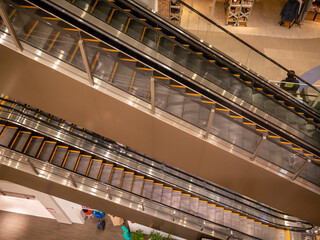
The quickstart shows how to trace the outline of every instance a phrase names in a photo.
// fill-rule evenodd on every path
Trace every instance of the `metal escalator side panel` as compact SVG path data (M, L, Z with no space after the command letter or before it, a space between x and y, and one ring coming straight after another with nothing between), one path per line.
M31 132L27 131L19 131L11 145L10 148L20 152L22 152L31 134Z
M44 137L40 136L32 136L29 141L24 151L24 153L30 156L35 157L36 157L37 154L39 150L44 139Z
M57 146L56 146L54 151L49 162L55 165L60 166L63 164L63 159L64 161L65 156L67 153L68 147L66 146L59 145Z
M207 212L206 216L209 220L214 221L215 221L216 218L215 217L216 205L211 203L208 203L207 206Z
M5 127L1 133L0 136L0 145L2 145L6 147L8 147L18 129L18 127L9 126L5 126Z
M47 161L49 161L52 154L54 150L54 148L57 142L53 141L44 141L40 149L38 155L37 153L37 158L43 161L49 162Z
M198 211L200 217L205 218L206 218L206 215L208 202L204 200L199 200L199 204Z
M5 125L4 124L0 124L0 136L1 138L2 131L5 127ZM1 107L0 109L1 111Z
M103 160L97 159L91 159L86 176L87 176L94 179L98 179L100 171L101 171Z
M87 155L81 154L78 158L78 160L74 170L74 172L76 172L80 174L85 175L87 172L92 155L91 157L91 155Z
M68 150L68 151L62 165L62 167L67 169L71 171L74 171L78 158L80 154L80 151L74 150Z

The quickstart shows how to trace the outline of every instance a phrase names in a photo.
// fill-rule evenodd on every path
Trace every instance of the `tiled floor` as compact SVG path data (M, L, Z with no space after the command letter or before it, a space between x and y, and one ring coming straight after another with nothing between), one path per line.
M91 218L86 221L85 224L73 224L71 225L58 223L56 220L25 215L1 211L0 212L0 240L41 240L45 239L48 240L73 239L82 240L95 239L114 240L118 240L122 238L122 232L121 227L114 227L109 217L105 217L106 223L105 230L101 231L97 229L97 224L98 220Z

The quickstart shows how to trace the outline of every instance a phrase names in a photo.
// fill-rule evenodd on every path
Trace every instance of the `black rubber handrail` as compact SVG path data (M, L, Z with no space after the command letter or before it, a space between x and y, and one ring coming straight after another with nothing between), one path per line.
M164 66L160 65L155 65L153 58L147 58L139 52L126 45L126 43L115 40L113 36L108 35L104 30L96 26L89 23L83 19L80 23L78 18L71 12L66 9L61 9L61 7L51 0L44 0L40 1L30 0L25 0L28 2L41 8L48 12L50 12L54 15L59 16L59 18L67 22L99 39L103 42L111 45L121 51L126 52L132 57L156 69L166 75L174 79L184 85L215 101L217 101L228 108L236 112L241 115L246 116L247 119L255 122L262 127L266 128L282 137L288 141L289 141L303 147L306 150L318 155L318 150L315 150L314 146L310 146L307 142L301 142L302 139L296 138L291 137L291 135L285 134L274 126L266 126L266 122L263 120L255 118L258 116L246 113L241 110L237 108L227 100L218 96L213 95L201 86L196 85L187 79L184 78L184 76L180 76L176 73L169 70ZM109 6L111 3L106 1ZM294 111L288 108L289 111ZM125 14L129 14L127 11ZM299 139L299 143L297 143L298 139ZM144 8L145 10L150 11ZM129 2L130 0L126 0ZM118 0L123 1L125 0Z
M305 103L302 103L296 100L294 96L281 89L277 86L271 84L265 79L249 69L244 68L240 66L237 67L248 73L256 79L260 81L262 84L275 91L280 95L285 96L289 101L293 101L293 105L307 112L320 122L320 113ZM178 30L179 28L178 32L188 38L193 37L197 38L197 42L193 41L193 44L201 45L205 45L206 50L210 52L216 51L220 58L228 62L232 62L234 66L239 64L239 63L222 52L217 49L211 48L205 42L200 42L198 38L189 32L177 25L174 25L166 19L165 20L166 24L171 24L170 28ZM271 61L272 63L276 63L276 65L280 65L282 69L288 72L289 70L283 66L261 52L241 39L210 19L180 0L177 0L184 5L192 10L197 14L209 21L217 27L247 46L254 51L257 51L257 53ZM153 15L158 17L157 19L158 21L160 16L163 20L164 18L159 15L155 15L135 0L117 0L125 4L129 3L136 8L143 11L145 13L149 12L149 15ZM318 93L320 90L314 87L314 86L302 79L298 76L295 76L307 85L315 89Z
M194 12L200 16L226 33L240 42L259 54L287 72L291 71L276 61L266 55L248 43L229 31L218 24L211 19L207 17L200 12L195 9L183 1L181 0L176 0L180 3ZM320 89L319 89L315 87L311 84L305 80L300 77L296 75L294 76L296 77L303 82L314 89L320 94Z
M32 115L26 114L26 113L10 107L1 105L5 108L9 110L13 110L23 115L33 119L44 123L49 126L54 128L58 128L59 130L75 136L82 138L86 141L105 147L105 145L78 135L63 128L52 124L52 121L48 122L37 118ZM266 214L270 216L290 222L298 222L310 225L310 229L312 228L310 223L299 219L293 220L289 219L285 219L271 213L265 212L265 211L252 206L248 205L237 200L233 199L221 193L217 193L213 190L207 189L214 193L228 199L232 201L238 202L240 204L256 210ZM262 207L270 210L278 214L283 214L289 216L291 216L280 211L272 209L271 207L263 205L259 203L238 194L229 191L220 187L220 189L231 194L240 196L242 198L261 206ZM0 98L1 102L2 101L10 102L12 104L16 104L21 106L32 111L36 111L34 108L28 107L24 104L7 99ZM58 119L59 119L59 123L67 124L71 127L77 127L70 124L64 122L59 118L54 116L50 116ZM265 222L271 225L277 226L278 228L282 224L269 222L267 219ZM260 218L249 213L244 212L245 215L253 217L256 219ZM163 171L163 169L160 169L154 166L150 166L148 163L142 162L146 165L159 170ZM123 156L124 154L113 149L112 150ZM94 135L101 136L91 132L89 134L95 137ZM194 182L193 184L197 186L207 188L204 186L200 186ZM139 161L139 160L129 156L125 155L127 157L132 158L135 160ZM154 161L158 161L148 158L149 160ZM170 167L171 168L179 172L177 169ZM159 163L165 166L167 165L163 163ZM196 195L201 196L200 194L194 193ZM179 176L173 175L179 179ZM183 177L181 180L186 181ZM197 179L197 177L193 176L192 177ZM217 187L211 183L209 184ZM206 199L208 197L202 196ZM228 204L224 206L229 207ZM48 113L46 117L50 115ZM295 228L294 226L290 228ZM282 226L285 227L287 226Z

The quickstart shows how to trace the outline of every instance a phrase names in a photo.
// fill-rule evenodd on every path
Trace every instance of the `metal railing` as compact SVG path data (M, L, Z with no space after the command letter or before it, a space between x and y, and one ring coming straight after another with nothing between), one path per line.
M0 116L3 120L7 120L32 130L52 137L67 144L74 146L89 152L102 158L128 168L177 188L224 207L275 226L292 229L309 229L313 227L308 223L259 203L255 201L193 176L187 174L179 170L138 154L127 148L121 146L110 140L108 140L97 134L84 130L83 132L72 130L78 127L51 115L49 123L47 119L50 115L42 112L9 99L0 99L2 102L6 101L8 106L2 105L0 112Z

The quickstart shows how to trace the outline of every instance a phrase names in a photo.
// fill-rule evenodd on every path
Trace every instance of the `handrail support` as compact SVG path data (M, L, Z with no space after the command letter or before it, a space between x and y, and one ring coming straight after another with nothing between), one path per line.
M212 124L214 117L215 111L215 107L211 109L207 125L206 131L204 137L206 139L208 138Z
M303 164L298 170L292 177L292 180L295 180L300 174L307 166L310 162L311 164L311 160L309 158L308 160L303 163Z
M6 7L3 1L4 0L0 0L0 15L4 23L8 29L11 36L17 48L21 51L23 51L23 48L19 39L17 35L15 30L14 29L6 12Z
M29 165L33 172L37 175L39 175L39 173L33 164L28 158L27 161Z
M75 188L77 188L77 185L74 179L71 174L70 174L68 178L69 178L70 181Z
M263 135L256 149L251 158L251 161L254 161L263 145L266 139L266 138L265 134L264 137Z
M79 42L78 42L82 58L84 64L88 77L89 82L93 85L94 85L94 81L92 77L91 71L88 59L86 51L86 46L84 40L80 38Z
M155 81L154 77L151 77L150 82L151 99L151 113L154 114L155 114Z

